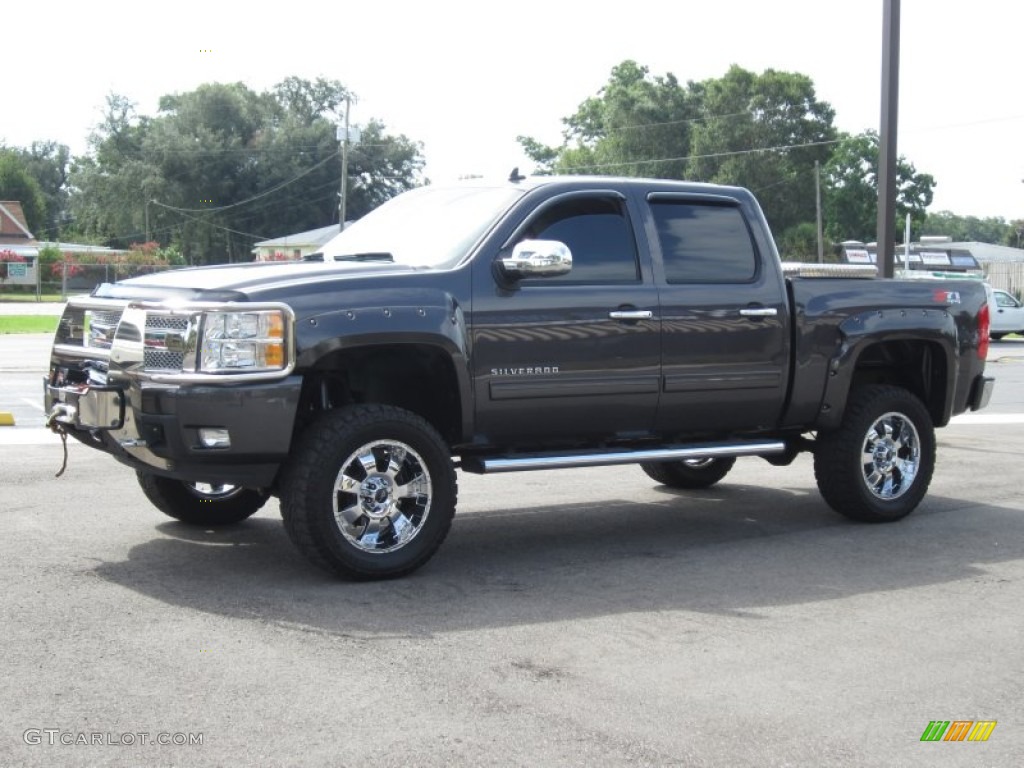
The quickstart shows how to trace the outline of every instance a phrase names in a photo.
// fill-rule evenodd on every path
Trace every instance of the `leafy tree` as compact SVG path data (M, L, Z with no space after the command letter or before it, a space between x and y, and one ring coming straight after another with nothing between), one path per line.
M349 167L349 199L346 205L346 217L352 219L359 218L397 194L412 187L408 180L420 177L424 162L421 154L422 146L403 135L396 136L387 134L383 123L372 120L363 128L360 143L350 146Z
M159 171L154 163L146 161L143 155L143 142L151 125L148 118L138 116L133 103L123 96L111 94L106 97L106 104L101 123L88 139L90 150L88 154L73 159L69 176L71 190L70 209L72 221L69 234L74 240L101 241L119 247L127 247L130 242L144 239L146 203L159 179Z
M91 138L90 155L76 161L72 173L76 227L122 247L144 238L148 208L150 236L162 244L175 243L190 263L250 260L253 242L337 222L341 164L335 130L343 102L352 95L338 82L322 79L308 81L291 77L266 92L256 92L241 83L203 85L190 92L163 96L156 117L139 117L131 103L117 95L109 96L104 120ZM357 217L397 192L417 185L423 165L420 146L403 136L388 135L381 124L371 121L363 133L363 141L351 149L349 216Z
M852 239L867 241L874 240L877 232L877 204L879 140L877 133L870 131L854 136L845 136L835 149L823 169L823 212L827 237L836 242ZM917 172L913 164L900 155L897 164L896 214L900 222L909 212L913 230L919 231L933 196L935 181L931 175Z
M1020 248L1024 247L1024 219L1018 219L1011 222L1008 227L1004 244L1010 246Z
M787 261L816 262L818 257L817 242L817 227L815 222L803 222L786 229L777 239L777 246L783 259ZM835 261L832 255L833 247L832 243L826 240L823 244L823 258L825 262Z
M947 236L954 241L973 241L997 244L1008 243L1013 232L1012 226L1001 217L991 217L981 218L973 216L961 216L948 211L941 211L933 213L928 213L921 227L922 235Z
M816 160L823 163L829 157L836 132L833 126L834 111L828 103L817 99L812 79L802 74L768 70L758 74L733 65L724 77L705 81L703 104L706 119L694 126L691 172L697 180L745 186L757 193L769 222L776 232L784 232L795 225L815 219L814 166Z
M12 152L18 156L24 169L38 184L43 196L47 214L45 224L32 231L38 238L55 240L61 228L67 221L68 190L67 186L70 161L69 147L53 141L34 141L29 148L11 148Z
M354 95L335 81L318 78L311 82L291 75L273 88L273 95L278 105L291 117L301 123L314 123L316 119L333 117L339 119L343 116L341 105L348 99L354 99Z
M21 202L27 226L33 234L41 232L46 228L46 200L40 185L27 169L23 160L15 150L0 148L0 200Z
M518 137L522 148L543 172L574 173L602 173L684 179L741 185L767 192L760 197L770 222L779 233L815 217L813 162L827 160L836 134L832 124L834 113L830 105L817 99L811 79L803 75L770 70L757 74L733 65L724 77L681 84L673 74L653 78L647 68L627 59L613 69L608 83L594 96L584 101L573 115L564 119L563 144L553 148L529 137Z
M685 157L690 153L691 127L700 116L702 87L692 82L683 87L671 73L664 76L651 76L648 68L629 59L613 68L610 79L595 96L584 101L574 114L564 119L563 145L559 148L549 147L529 137L522 136L518 139L525 153L537 163L541 172L597 174L612 173L619 175L684 178L686 171Z

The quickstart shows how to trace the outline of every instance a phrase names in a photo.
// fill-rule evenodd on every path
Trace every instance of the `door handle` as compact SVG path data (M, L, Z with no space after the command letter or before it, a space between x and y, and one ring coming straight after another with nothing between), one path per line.
M653 318L653 312L649 310L616 310L609 312L609 318L617 320L644 320Z
M776 317L779 311L775 308L765 308L746 308L738 310L741 316L754 318L765 317Z

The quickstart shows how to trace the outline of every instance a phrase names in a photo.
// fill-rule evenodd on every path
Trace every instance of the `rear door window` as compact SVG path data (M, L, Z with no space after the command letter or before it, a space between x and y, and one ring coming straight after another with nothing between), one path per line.
M656 201L650 202L661 250L667 283L747 283L757 279L758 261L752 237L743 214L738 207L732 205L685 201Z

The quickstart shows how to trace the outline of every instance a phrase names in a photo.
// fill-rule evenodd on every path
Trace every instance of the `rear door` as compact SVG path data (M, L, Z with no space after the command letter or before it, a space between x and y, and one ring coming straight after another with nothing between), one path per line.
M652 193L647 196L646 232L651 244L662 309L662 391L657 414L657 429L669 432L722 433L775 426L780 416L787 388L790 328L783 279L759 209L751 201L716 195Z

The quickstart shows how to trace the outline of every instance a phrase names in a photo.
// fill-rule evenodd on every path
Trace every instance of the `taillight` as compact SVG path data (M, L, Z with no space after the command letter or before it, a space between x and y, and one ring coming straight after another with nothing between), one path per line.
M986 303L981 308L978 315L978 331L979 335L978 350L978 357L983 361L987 359L989 348L990 322L991 322L989 305Z

